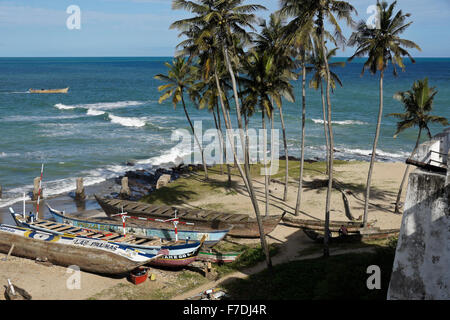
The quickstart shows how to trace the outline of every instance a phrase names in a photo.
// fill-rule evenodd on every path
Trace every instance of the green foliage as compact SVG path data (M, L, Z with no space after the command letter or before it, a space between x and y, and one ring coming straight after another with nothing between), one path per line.
M432 111L433 101L437 91L435 87L429 87L428 82L428 77L423 80L418 80L414 82L412 87L410 90L402 92L397 92L393 97L403 104L405 112L403 113L392 113L387 115L398 118L399 120L397 124L397 130L394 135L394 138L400 133L405 130L412 127L418 127L420 130L425 129L428 133L430 139L431 137L431 133L428 126L431 122L440 124L445 126L448 125L448 121L445 117L430 115L429 113Z
M232 299L279 300L327 300L336 299L369 300L385 300L391 274L395 252L395 240L386 246L377 248L374 253L347 254L303 261L295 261L275 266L273 272L264 271L244 279L231 282L223 286ZM366 283L368 276L367 267L371 265L378 265L381 270L381 290L368 290Z

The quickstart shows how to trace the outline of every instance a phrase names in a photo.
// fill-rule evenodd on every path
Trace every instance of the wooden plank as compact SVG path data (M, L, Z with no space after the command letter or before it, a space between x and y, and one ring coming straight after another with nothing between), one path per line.
M234 214L227 214L225 213L223 217L221 219L222 221L226 221L226 220L235 216Z
M47 227L51 225L58 224L55 222L43 220L35 222L34 221L33 225L43 226Z
M141 205L139 204L127 204L123 206L125 212L126 211L132 211L139 207Z
M152 214L153 214L153 213L161 208L162 208L162 206L154 205L155 206L151 206L150 211L147 212Z
M94 239L100 238L104 236L105 235L101 233L97 233L99 234L96 234L92 236L89 237L94 238L96 238Z
M227 220L227 222L243 222L244 220L248 220L249 218L250 217L240 214L235 214L233 218L229 218L231 219Z
M220 213L213 212L203 217L204 219L210 221L208 220L213 220L223 215L224 214Z
M53 231L59 231L57 232L65 231L73 228L71 227L73 226L69 226L65 225L62 227L58 227L60 228L53 229Z
M133 237L135 236L129 235L125 235L127 236L121 236L123 237L113 241L118 242L122 242L126 243L126 242L136 238Z
M178 210L178 217L182 217L190 213L189 211L185 209L180 209L182 210Z
M143 239L135 239L134 241L130 241L129 243L136 244L143 244L141 243L146 242L149 240L145 238L141 238Z
M157 215L169 216L173 215L174 211L170 209L172 208L166 207L161 207L161 208L154 212L152 212L152 214Z
M117 234L113 234L108 236L107 236L101 239L104 240L113 240L113 239L118 237L122 235Z
M46 228L51 230L54 231L54 230L64 226L66 225L58 224L54 224L56 225L47 226Z
M65 230L65 232L70 233L75 233L81 231L82 229L77 227L73 227L68 230Z
M123 201L119 200L120 199L109 199L105 201L107 202L105 203L107 203L112 206L115 206Z

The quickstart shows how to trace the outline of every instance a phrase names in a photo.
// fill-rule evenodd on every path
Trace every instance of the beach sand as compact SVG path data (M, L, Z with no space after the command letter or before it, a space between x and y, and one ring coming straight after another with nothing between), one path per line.
M151 269L157 276L157 281L149 281L139 286L134 286L125 278L114 278L88 273L81 271L80 289L69 289L73 274L64 267L43 265L31 260L10 256L7 262L2 260L7 254L0 254L0 281L2 291L7 283L7 279L11 279L12 283L28 291L34 299L58 300L63 299L140 299L134 287L138 287L142 295L146 291L163 290L176 280L176 271ZM402 163L380 162L375 164L372 182L372 191L368 221L382 229L400 228L402 214L394 214L394 205L397 193L406 165ZM358 218L363 215L364 201L364 193L369 163L349 161L335 166L335 176L337 184L341 190L346 190L352 216ZM234 192L220 188L209 194L203 194L198 198L185 206L244 213L253 214L251 203L243 188L242 178L233 175ZM326 188L326 176L323 172L307 171L305 175L303 197L300 219L324 219ZM281 244L287 247L282 256L288 259L295 258L295 251L312 244L310 240L295 228L280 224L267 238L268 242ZM284 184L280 183L285 179L277 177L271 184L270 214L294 213L298 182L294 179L290 180L287 204L282 201ZM341 191L334 190L332 196L331 220L347 220ZM260 203L261 212L264 213L264 186L262 177L257 177L254 184ZM241 243L259 243L259 239L237 239L232 239ZM226 175L222 176L210 172L211 179L226 181ZM202 178L202 172L195 173L198 179ZM3 290L0 299L4 299ZM404 199L407 186L402 197Z

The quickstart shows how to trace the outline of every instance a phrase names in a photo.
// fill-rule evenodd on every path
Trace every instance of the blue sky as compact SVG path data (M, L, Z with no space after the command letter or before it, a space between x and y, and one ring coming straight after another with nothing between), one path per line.
M176 45L179 41L177 30L169 30L170 24L175 20L188 17L189 13L171 10L171 0L0 0L0 57L91 56L172 56ZM412 51L415 57L450 57L450 43L448 33L450 29L450 0L398 0L397 7L412 14L411 18L414 22L403 36L416 42L422 47L422 52ZM65 10L71 5L78 5L81 10L81 30L70 30L65 26L69 15ZM358 12L357 20L368 19L367 7L376 3L376 0L349 0L356 8ZM260 17L267 18L270 13L278 9L278 0L254 0L248 2L262 4L269 9L265 12L260 12ZM348 56L353 52L351 47L337 55ZM349 36L351 31L344 26L344 33Z

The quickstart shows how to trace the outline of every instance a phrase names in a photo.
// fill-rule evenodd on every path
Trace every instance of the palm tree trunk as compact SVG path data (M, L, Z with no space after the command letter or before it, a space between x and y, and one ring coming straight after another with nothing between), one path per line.
M303 59L302 68L302 124L301 145L300 168L299 183L296 206L295 211L295 216L299 215L302 197L303 180L304 158L305 134L306 112L306 61L305 63L306 58L306 54L307 53L303 52L302 59Z
M327 118L326 113L327 115L326 108L325 95L324 95L322 79L320 85L321 91L322 105L323 113L323 117L324 131L326 143L326 162L328 165L329 157L329 146L330 144L328 135L327 122ZM327 164L326 174L328 174L328 166Z
M264 181L265 179L265 216L267 217L269 214L269 178L267 166L267 139L266 126L265 115L265 111L266 110L262 109L262 119L263 139L263 162L265 174Z
M408 164L405 170L399 190L396 201L395 208L395 213L400 213L399 206L402 193L404 185L406 181L410 167L410 165ZM419 128L419 131L416 143L414 149L411 154L411 156L414 154L418 147L421 136L422 128Z
M247 162L244 166L248 184L248 190L255 213L258 226L260 234L261 246L264 252L266 260L267 265L270 270L272 269L272 264L271 259L269 254L269 250L266 242L265 235L257 200L255 195L252 181L249 168L249 163ZM227 47L224 45L224 54L226 65L232 81L232 85L236 106L236 112L242 145L242 150L245 151L245 144L243 131L243 127L241 115L241 111L239 103L239 98L237 92L237 86L235 77L233 69L230 60ZM240 169L241 176L244 178L244 176Z
M214 107L213 106L212 111L214 119L215 126L217 131L218 132L221 156L220 163L220 174L222 175L224 174L223 163L223 155L224 157L223 150L223 141L221 135L221 131L220 131Z
M281 105L279 109L280 113L280 117L282 129L283 136L283 140L285 156L286 161L285 176L285 184L283 197L283 201L287 201L288 191L289 170L289 160L287 142L286 131L285 127L284 118L282 110L282 109Z
M222 129L221 120L219 109L219 107L218 105L216 106L217 110L218 122L219 128L219 132L221 139L222 143L224 160L227 168L228 183L231 187L231 171L230 166L228 163L227 158L226 143L224 138Z
M380 100L378 117L376 131L373 146L372 152L367 181L366 189L365 202L363 220L363 226L365 227L367 223L368 217L368 211L370 196L370 187L372 175L376 154L377 145L379 137L382 117L383 109L383 84L384 72L383 70L380 72L379 89Z
M181 96L183 107L185 114L190 126L195 139L201 153L203 166L205 174L205 179L208 180L208 172L206 163L204 157L204 152L202 147L195 133L194 127L192 123L188 113L187 110L184 99L183 94L181 94Z
M323 30L323 21L322 19L321 30L321 42L323 53L325 69L326 69L326 91L328 111L328 118L327 124L330 142L329 144L328 169L328 185L326 199L325 217L324 236L324 257L329 257L329 239L330 233L329 229L330 213L332 190L333 182L333 173L334 151L334 143L332 125L331 106L330 89L331 85L330 72L327 57L328 56L327 51L325 44Z

